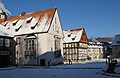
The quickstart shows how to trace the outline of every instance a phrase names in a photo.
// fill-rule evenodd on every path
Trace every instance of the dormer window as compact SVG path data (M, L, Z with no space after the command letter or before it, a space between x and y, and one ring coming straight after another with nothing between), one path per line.
M16 33L22 26L22 24L19 28L15 29Z
M19 20L16 25L17 26L14 26L16 32L22 27L24 20Z
M71 34L73 33L71 33L66 36L71 37Z
M73 42L75 40L76 36L73 38L72 37Z
M9 22L4 22L3 24L5 27L8 23Z
M27 20L26 23L30 23L32 21L33 17L30 17L25 20Z
M57 18L55 18L55 24L57 24Z
M18 20L15 20L12 22L13 26L15 26L17 24Z
M10 27L6 28L9 29L10 29Z
M34 17L31 21L29 25L31 28L32 29L33 29L37 26L39 18L38 17Z
M31 29L34 29L36 27L37 23L36 22L35 26L31 26Z

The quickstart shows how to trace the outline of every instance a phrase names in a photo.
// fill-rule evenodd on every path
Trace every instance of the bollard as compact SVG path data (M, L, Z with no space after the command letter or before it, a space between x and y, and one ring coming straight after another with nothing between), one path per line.
M114 72L116 63L114 62L109 62L108 65L108 67L106 72L109 73L115 73L115 70Z

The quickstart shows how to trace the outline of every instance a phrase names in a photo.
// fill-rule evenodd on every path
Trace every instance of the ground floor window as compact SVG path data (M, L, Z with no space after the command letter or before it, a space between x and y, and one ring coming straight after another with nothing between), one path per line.
M36 52L36 39L26 39L26 48L25 55L27 60L28 58L31 59L35 58Z
M5 46L8 47L10 46L10 39L5 39Z
M3 46L3 38L0 38L0 46Z
M60 42L60 38L55 38L55 47L54 58L58 58L61 57L61 49Z

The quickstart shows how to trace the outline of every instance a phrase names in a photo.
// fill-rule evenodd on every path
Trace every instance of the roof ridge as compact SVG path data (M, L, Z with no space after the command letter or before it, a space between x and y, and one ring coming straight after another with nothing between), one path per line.
M76 29L64 30L65 31L78 31L83 29L85 28L74 28Z

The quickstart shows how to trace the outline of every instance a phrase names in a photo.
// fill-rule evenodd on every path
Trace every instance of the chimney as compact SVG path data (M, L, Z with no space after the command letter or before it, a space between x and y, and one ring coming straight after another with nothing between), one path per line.
M24 12L23 11L20 15L21 16L23 16L27 13Z

